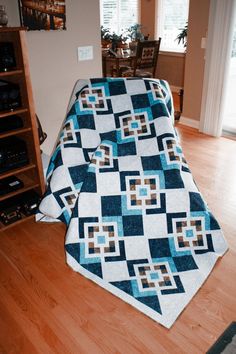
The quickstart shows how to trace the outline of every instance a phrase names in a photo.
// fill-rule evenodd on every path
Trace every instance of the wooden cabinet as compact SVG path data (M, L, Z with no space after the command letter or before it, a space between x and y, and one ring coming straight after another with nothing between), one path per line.
M18 137L26 143L27 150L28 162L13 169L9 169L4 171L0 170L0 182L5 178L11 176L15 176L23 182L22 188L5 194L0 193L0 209L3 202L7 200L11 205L12 198L27 191L33 190L41 196L44 191L44 180L41 157L38 133L37 123L31 84L25 34L24 28L7 27L5 28L0 28L0 44L8 42L13 44L15 60L16 64L14 68L6 69L6 71L0 70L0 80L19 85L20 91L21 103L19 107L12 109L0 110L0 119L11 120L16 115L20 117L24 125L19 128L0 132L0 148L7 137ZM22 214L22 219L11 224L11 226L23 221L28 218ZM0 230L7 228L0 220Z

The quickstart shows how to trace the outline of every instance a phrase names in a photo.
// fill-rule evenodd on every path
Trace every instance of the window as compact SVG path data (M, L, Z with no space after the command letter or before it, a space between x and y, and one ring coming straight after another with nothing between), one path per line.
M139 23L139 0L100 0L100 5L101 23L105 28L109 28L111 32L114 32L120 35L122 31L128 28L136 23Z
M184 52L185 49L182 43L180 45L176 39L176 38L180 32L180 29L184 28L188 20L189 0L157 0L157 26L156 33L157 31L157 36L162 38L161 46L160 50L167 51Z

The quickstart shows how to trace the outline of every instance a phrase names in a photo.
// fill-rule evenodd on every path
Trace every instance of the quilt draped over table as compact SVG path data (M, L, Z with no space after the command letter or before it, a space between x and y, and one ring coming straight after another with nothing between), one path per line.
M173 123L173 106L171 93L167 82L154 79L122 78L103 78L97 79L83 80L71 101L69 110L61 131L58 143L51 158L47 174L47 191L40 205L40 213L37 217L43 220L61 220L68 225L65 245L67 261L72 268L132 305L158 322L169 328L208 276L218 257L223 255L227 248L221 229L208 208L195 184L183 154Z

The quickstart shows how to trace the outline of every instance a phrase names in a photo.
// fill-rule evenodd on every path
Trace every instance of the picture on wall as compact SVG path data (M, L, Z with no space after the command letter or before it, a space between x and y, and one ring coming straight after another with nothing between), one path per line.
M66 21L65 0L59 0L61 1L53 0L19 0L19 9L20 15L21 25L25 27L29 30L66 30Z

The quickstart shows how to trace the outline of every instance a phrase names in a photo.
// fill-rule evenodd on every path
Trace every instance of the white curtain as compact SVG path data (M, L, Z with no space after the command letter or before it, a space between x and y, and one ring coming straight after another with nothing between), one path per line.
M229 71L229 65L231 53L233 36L233 27L235 18L236 4L236 0L211 0L207 41L206 56L206 61L204 79L200 123L200 131L207 134L215 136L220 136L222 131L222 126L224 110L224 106L227 82Z

